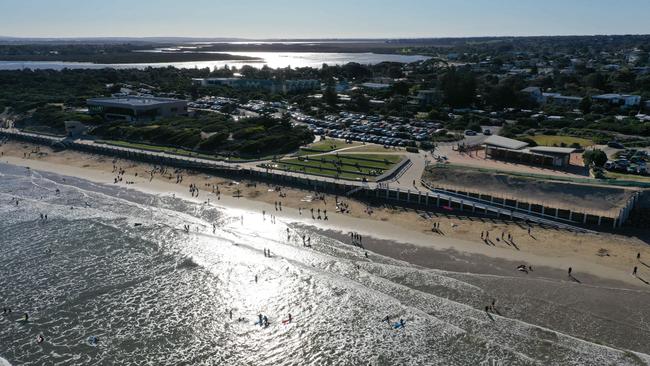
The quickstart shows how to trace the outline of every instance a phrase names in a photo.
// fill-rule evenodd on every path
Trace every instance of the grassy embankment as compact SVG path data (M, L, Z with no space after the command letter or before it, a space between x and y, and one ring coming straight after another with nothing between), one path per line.
M562 135L536 135L532 136L525 136L534 141L540 146L564 146L569 147L574 144L579 144L581 147L585 147L594 145L594 141L584 138Z
M136 143L114 140L97 140L96 143L104 144L121 147L150 151L155 152L161 152L189 157L221 161L243 161L244 159L233 157L228 158L224 156L214 155L199 153L188 150L178 148L140 143Z

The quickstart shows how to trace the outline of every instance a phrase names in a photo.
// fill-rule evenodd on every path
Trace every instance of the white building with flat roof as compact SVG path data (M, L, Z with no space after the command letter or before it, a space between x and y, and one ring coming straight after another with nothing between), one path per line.
M87 102L90 114L97 114L106 119L113 120L123 120L133 122L146 122L155 120L161 118L179 116L184 116L188 115L187 102L188 101L170 98L146 97L127 96L123 97L105 97L88 99Z

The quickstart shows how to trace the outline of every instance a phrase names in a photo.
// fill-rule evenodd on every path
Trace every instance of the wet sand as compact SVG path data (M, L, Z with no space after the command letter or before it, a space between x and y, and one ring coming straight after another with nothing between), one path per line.
M650 322L647 318L650 314L650 291L643 287L574 271L571 277L564 271L546 266L532 266L532 271L527 273L515 270L522 263L506 259L494 258L479 254L464 253L453 249L440 250L370 237L363 237L363 248L368 250L368 261L382 262L384 256L420 266L478 287L482 290L480 296L470 297L464 292L455 293L446 286L412 287L406 279L401 281L403 285L425 292L439 295L442 290L448 299L482 309L496 300L496 314L555 330L589 341L645 353L650 353ZM322 234L353 245L348 233L335 230L321 230ZM359 261L366 261L365 256ZM399 278L391 280L400 282Z

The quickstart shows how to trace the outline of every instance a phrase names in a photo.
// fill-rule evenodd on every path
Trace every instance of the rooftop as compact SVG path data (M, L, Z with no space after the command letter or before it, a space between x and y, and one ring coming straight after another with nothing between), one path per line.
M524 142L496 135L493 135L484 140L484 144L498 147L507 149L518 150L528 146L528 144Z
M146 106L150 106L161 105L170 103L183 102L182 100L171 98L147 97L140 97L130 96L128 97L114 97L94 98L88 99L87 103L92 104L97 103L101 104L126 105L134 107Z
M608 93L610 94L605 94L593 96L592 98L601 99L615 99L633 97L638 97L635 95L620 94L612 93Z
M574 153L576 149L572 148L562 147L540 146L537 146L535 147L531 147L527 149L530 150L528 151L545 154L543 153L554 154L569 154Z
M392 85L387 84L375 83L368 82L366 83L361 84L362 86L367 88L376 89L388 88Z

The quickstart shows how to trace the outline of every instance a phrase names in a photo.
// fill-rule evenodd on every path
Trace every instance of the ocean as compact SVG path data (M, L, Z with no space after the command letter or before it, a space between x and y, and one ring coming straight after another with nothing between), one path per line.
M299 223L278 217L178 199L168 195L158 195L0 164L0 279L0 307L11 308L12 313L0 316L0 364L23 365L603 365L648 365L648 355L611 348L518 320L487 313L477 305L491 298L483 288L441 270L423 268L374 253L365 258L365 250ZM260 314L269 318L267 327L255 324ZM18 322L25 312L30 315L27 323ZM396 329L392 326L402 318L405 326ZM302 236L310 238L311 247L303 245ZM388 315L391 323L382 321Z

